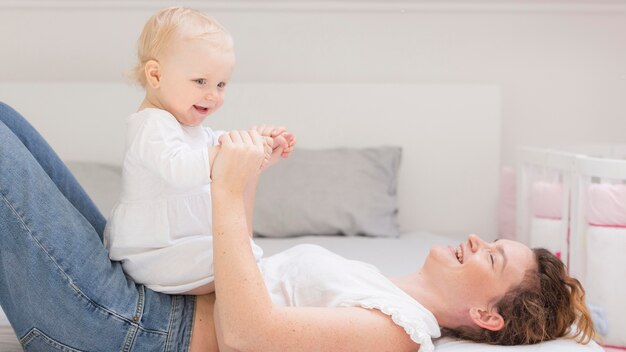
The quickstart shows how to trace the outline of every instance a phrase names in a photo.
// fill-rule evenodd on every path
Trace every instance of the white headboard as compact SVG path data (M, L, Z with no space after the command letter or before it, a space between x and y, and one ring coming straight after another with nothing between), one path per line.
M207 120L207 124L216 129L244 129L260 123L285 125L298 136L298 146L303 148L354 147L397 145L404 147L399 184L400 223L403 230L425 230L461 238L469 232L476 232L487 238L496 238L496 207L499 184L500 150L500 89L493 85L463 84L390 84L244 83L232 82L229 88L225 104L221 111ZM41 132L64 159L93 161L120 164L124 147L124 117L136 110L143 96L137 88L119 83L0 83L0 100L9 104L26 116Z

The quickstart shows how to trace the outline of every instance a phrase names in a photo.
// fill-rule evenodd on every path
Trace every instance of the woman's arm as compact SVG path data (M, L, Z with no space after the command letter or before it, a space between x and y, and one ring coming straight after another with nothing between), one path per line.
M246 216L248 227L248 232L250 237L253 237L253 213L255 202L257 185L258 185L258 174L256 177L252 176L248 182L244 192L244 198L246 210ZM219 146L215 147L209 147L208 150L209 157L211 168L212 169L215 160L219 151Z
M261 274L252 254L249 240L244 191L250 177L255 177L264 154L259 149L260 138L257 133L243 134L230 135L222 145L222 150L216 161L212 186L215 284L216 288L216 318L222 338L222 349L230 348L240 351L338 351L415 351L417 346L401 328L393 323L390 318L377 311L372 311L361 308L337 308L277 307L272 304Z
M253 215L255 203L257 184L258 186L259 175L251 177L246 186L244 193L245 210L246 214L246 220L248 227L248 233L250 237L253 237Z

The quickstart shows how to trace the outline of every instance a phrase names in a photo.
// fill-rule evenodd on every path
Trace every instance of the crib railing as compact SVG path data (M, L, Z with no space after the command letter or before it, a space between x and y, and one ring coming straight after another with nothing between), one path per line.
M567 264L569 260L568 241L569 234L570 198L569 191L572 187L572 177L576 164L576 154L549 149L524 147L519 150L516 177L517 181L516 194L516 238L527 245L531 244L530 222L532 218L530 204L531 191L534 182L547 178L552 182L558 182L562 188L560 223L558 233L561 245L565 252L560 255L562 260Z
M598 183L621 183L626 182L626 160L622 160L590 157L579 155L575 157L575 165L572 174L572 181L571 204L569 266L570 274L580 279L584 284L587 274L586 269L587 257L586 244L587 240L586 236L589 225L586 206L588 193L587 191L593 182Z
M588 145L567 148L567 150L560 150L545 148L522 147L518 151L518 161L516 170L516 221L517 225L516 232L517 239L526 244L531 245L530 222L533 216L530 208L533 183L540 180L556 182L562 187L559 236L562 248L567 250L561 254L561 259L567 264L571 274L584 281L585 277L585 245L586 239L585 234L588 228L587 214L585 206L586 202L587 190L592 183L626 183L626 145Z
M626 147L621 146L592 146L587 154L583 154L584 148L580 147L564 150L532 148L521 148L518 153L517 178L517 231L516 235L519 240L530 245L537 234L531 232L530 223L536 220L536 215L531 207L531 196L534 191L534 184L541 181L551 182L560 186L560 210L559 215L549 221L559 221L558 232L550 234L557 236L561 247L567 250L560 257L567 265L570 275L579 279L587 290L587 304L595 308L606 328L602 335L607 346L626 350L626 306L623 301L626 296L626 258L624 254L626 247Z

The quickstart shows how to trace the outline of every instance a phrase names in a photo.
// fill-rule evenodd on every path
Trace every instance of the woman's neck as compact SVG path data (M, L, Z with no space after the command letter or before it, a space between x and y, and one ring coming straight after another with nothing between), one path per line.
M454 327L459 325L459 315L451 305L446 296L446 292L442 292L421 272L417 272L407 276L393 278L389 279L397 286L417 301L434 315L440 327Z

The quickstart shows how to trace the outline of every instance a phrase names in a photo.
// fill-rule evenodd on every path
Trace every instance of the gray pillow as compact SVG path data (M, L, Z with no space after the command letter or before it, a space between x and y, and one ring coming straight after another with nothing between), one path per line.
M401 156L401 147L376 147L378 148L316 150L296 149L291 156L265 171L261 176L257 193L254 221L255 233L260 236L271 237L279 237L309 235L356 235L392 237L400 235L397 220L397 179Z

